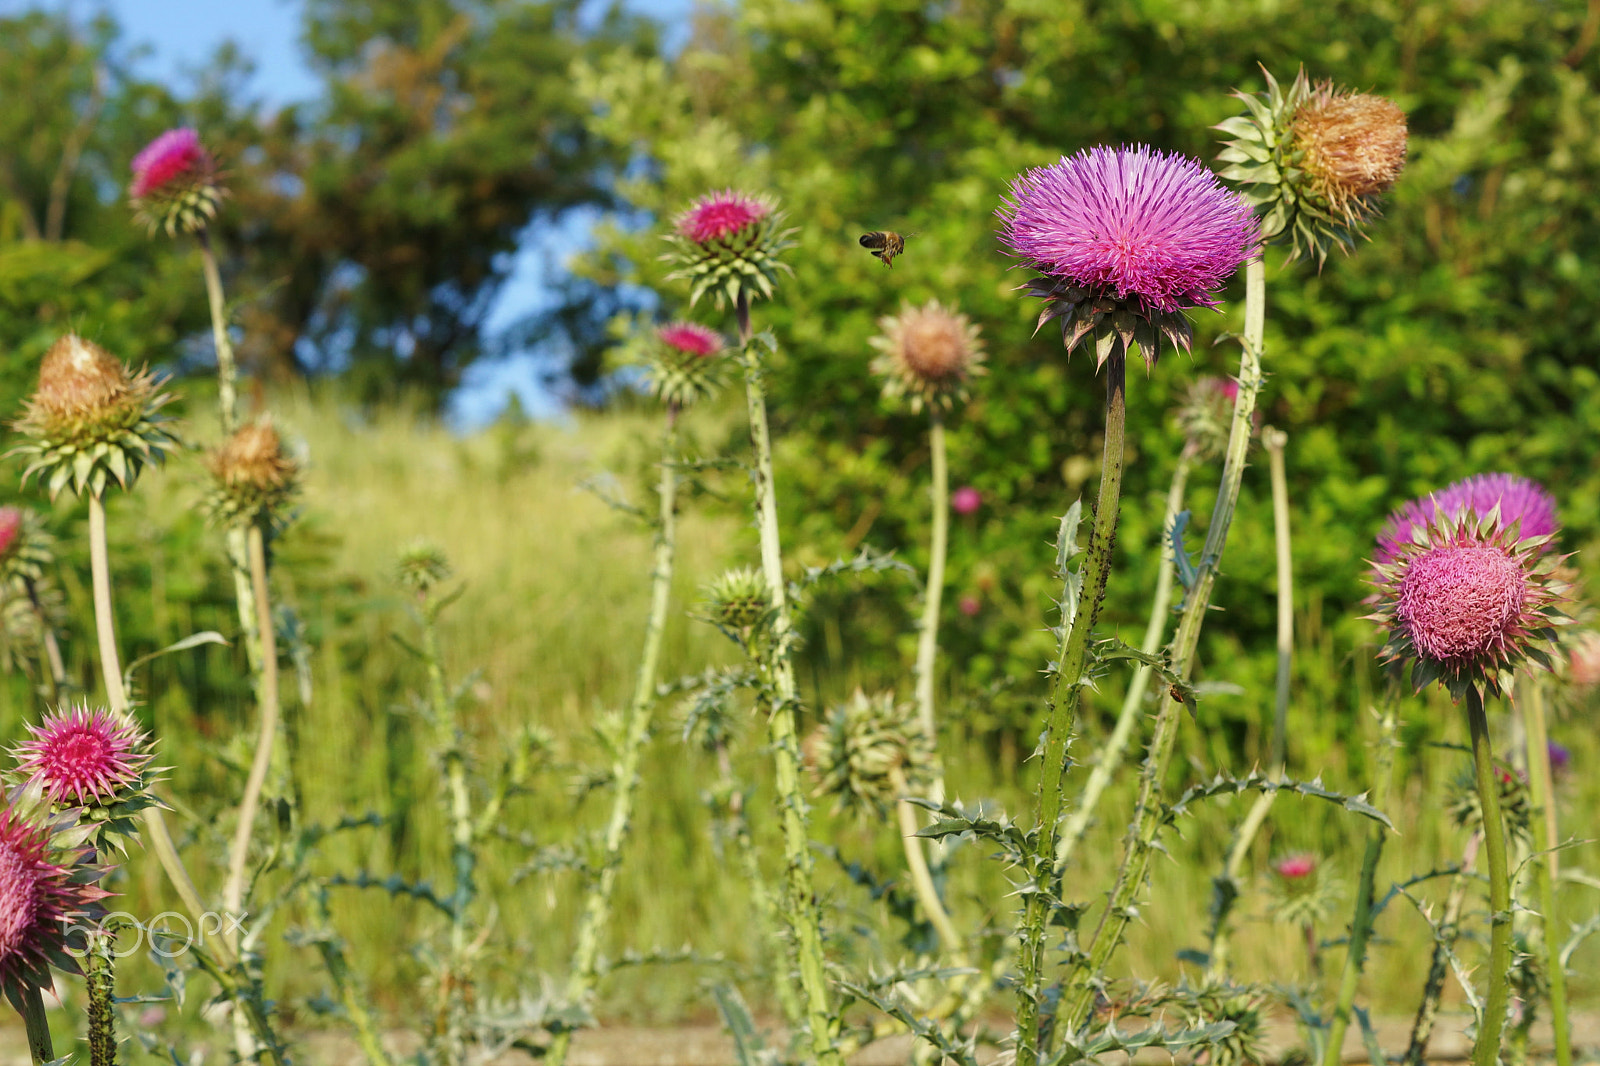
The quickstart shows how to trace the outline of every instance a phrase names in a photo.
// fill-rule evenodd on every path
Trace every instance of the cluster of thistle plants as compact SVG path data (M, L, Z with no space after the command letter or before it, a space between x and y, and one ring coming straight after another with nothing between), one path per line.
M773 197L728 189L703 195L672 221L666 255L694 313L724 317L640 328L626 342L662 412L653 509L613 500L654 535L649 608L630 700L595 726L604 762L579 774L581 792L605 797L601 831L572 841L513 830L516 799L541 785L557 740L531 728L475 751L461 722L472 684L449 675L438 622L462 590L440 548L420 542L402 550L394 580L413 616L421 690L410 709L428 733L450 840L430 881L327 867L325 841L382 825L379 814L319 826L302 818L285 748L283 668L306 640L293 614L275 601L272 545L292 521L302 465L264 409L244 418L210 224L226 200L221 168L191 129L167 132L134 160L133 205L153 233L197 242L212 313L219 379L216 442L204 447L180 437L162 380L69 333L43 359L36 391L14 423L23 480L85 501L101 690L77 694L61 663L52 545L33 514L0 509L0 654L37 674L48 711L17 750L0 831L0 986L27 1023L35 1063L57 1061L43 1009L56 970L87 975L89 1061L117 1061L118 936L100 885L111 868L153 852L192 923L251 915L166 956L167 996L182 997L185 969L199 969L228 1004L226 1040L239 1061L290 1062L290 1044L264 973L262 940L277 918L326 978L325 1011L347 1023L372 1066L398 1061L336 925L335 892L377 893L425 907L438 921L412 949L429 976L417 993L421 1063L485 1063L513 1046L564 1062L606 976L623 963L716 962L695 951L609 958L620 878L650 876L623 863L640 802L645 749L677 732L716 769L704 792L721 850L749 888L761 967L707 983L745 1062L841 1063L865 1043L896 1032L914 1035L913 1061L976 1064L982 1041L998 1042L1017 1066L1057 1066L1155 1047L1218 1065L1261 1061L1267 1013L1281 1004L1302 1022L1302 1058L1335 1066L1353 1021L1383 1057L1357 995L1377 916L1394 901L1412 902L1435 942L1405 1061L1423 1060L1447 981L1457 982L1474 1011L1475 1066L1526 1059L1534 1019L1548 1010L1559 1066L1572 1062L1564 969L1574 947L1556 916L1560 842L1552 780L1566 763L1544 724L1547 701L1597 660L1593 638L1562 643L1575 577L1558 546L1557 499L1512 474L1471 477L1399 507L1373 544L1370 605L1394 683L1376 709L1378 754L1369 791L1350 796L1290 774L1292 557L1284 458L1289 436L1255 415L1268 375L1266 245L1321 263L1330 249L1354 250L1405 161L1405 117L1391 101L1314 84L1305 76L1242 97L1245 113L1222 124L1221 169L1145 146L1095 146L1018 175L996 209L1000 246L1031 274L1022 292L1041 302L1036 329L1056 322L1074 373L1100 376L1105 396L1100 486L1092 502L1064 500L1051 565L1057 595L1031 811L965 804L948 792L937 693L949 518L982 506L975 489L950 490L945 433L986 364L986 342L951 294L882 318L871 365L886 398L927 419L931 540L926 574L870 549L822 568L786 564L765 383L780 345L757 321L758 301L782 299L792 232ZM135 668L120 656L106 543L106 496L134 490L146 465L197 451L205 508L233 574L238 626L259 718L236 808L214 850L224 861L194 878L168 827L155 739L139 724ZM1279 668L1269 765L1242 776L1216 774L1169 792L1177 735L1206 721L1203 691L1191 681L1252 448L1267 456L1278 545ZM1178 417L1185 434L1161 520L1167 557L1138 647L1096 629L1113 580L1133 357L1152 373L1183 373L1193 311L1218 307L1222 287L1242 268L1245 290L1238 374L1193 381ZM872 573L914 586L920 603L915 656L902 683L807 709L796 678L799 620L817 586ZM1390 834L1391 759L1409 694L1438 683L1464 711L1472 764L1445 813L1464 835L1460 862L1383 889L1376 868ZM1121 979L1116 957L1137 926L1163 836L1203 801L1252 794L1217 876L1202 945L1184 951L1190 975L1174 987ZM581 897L565 973L526 977L511 1000L489 995L483 974L513 949L482 887L488 846L528 849L517 877L562 875ZM672 602L680 509L691 488L712 475L747 493L760 555L712 581L694 605ZM1278 853L1259 893L1245 876L1251 850L1282 793L1333 804L1364 820L1365 849L1353 883L1328 854ZM1230 946L1242 902L1252 902L1304 944L1308 973L1337 972L1333 998L1237 973ZM900 944L853 943L818 889L818 855L839 859L852 881L906 922ZM681 431L685 410L742 386L749 453L697 459ZM662 640L671 616L687 612L731 640L738 662L667 683ZM869 871L814 839L814 802L897 837L900 869ZM955 863L999 861L1011 890L972 925L948 894ZM1086 690L1120 674L1127 694L1099 751L1074 752ZM1108 817L1128 827L1111 883L1086 885L1082 849L1092 823ZM1198 554L1187 543L1189 481L1212 473L1219 484ZM741 743L757 749L774 808L758 809L731 753ZM767 1040L746 1006L745 990L779 1006L788 1038ZM1133 778L1132 810L1102 811L1114 783ZM1525 740L1510 764L1495 757L1498 734ZM1475 969L1458 949L1476 939L1488 945ZM202 632L165 653L226 638ZM139 1038L176 1056L159 1032ZM1423 894L1442 881L1442 906Z

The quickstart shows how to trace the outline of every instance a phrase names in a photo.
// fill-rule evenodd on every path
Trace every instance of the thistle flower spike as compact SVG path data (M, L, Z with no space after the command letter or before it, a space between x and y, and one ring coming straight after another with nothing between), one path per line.
M185 127L169 130L159 136L136 155L131 164L133 176L128 193L137 219L146 224L151 234L163 228L171 237L178 232L193 233L205 228L214 217L224 195L216 159L204 148L195 129Z
M793 246L791 230L780 229L784 216L769 196L754 196L729 189L701 196L673 220L673 231L665 237L673 249L661 258L677 267L667 279L690 281L690 307L707 294L713 295L720 310L726 303L735 304L742 293L748 300L773 297L775 280L780 272L793 272L777 255Z
M1026 286L1027 294L1047 301L1037 326L1059 318L1064 342L1069 352L1087 336L1094 336L1098 366L1137 343L1149 367L1155 365L1164 344L1188 350L1193 332L1185 313L1191 308L1216 306L1216 292L1255 249L1257 238L1251 207L1195 160L1142 146L1117 148L1095 147L1017 176L999 210L1002 244L1040 275Z

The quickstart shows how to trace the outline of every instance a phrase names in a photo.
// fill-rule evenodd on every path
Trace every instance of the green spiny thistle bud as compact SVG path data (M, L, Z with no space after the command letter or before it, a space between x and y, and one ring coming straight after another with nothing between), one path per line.
M1320 266L1331 247L1351 248L1377 210L1377 197L1392 186L1406 162L1407 120L1398 106L1383 97L1337 91L1328 81L1312 86L1303 69L1286 89L1265 71L1267 90L1264 94L1236 93L1248 111L1215 127L1230 136L1218 158L1228 165L1220 176L1236 182L1261 215L1263 237L1289 241L1292 258L1314 257Z
M726 571L706 587L702 614L707 620L728 630L745 633L763 623L767 618L771 609L771 593L764 574L755 568L745 567Z
M213 485L206 499L206 508L215 520L227 525L247 525L262 521L271 522L279 518L281 509L298 487L299 465L284 452L280 436L268 419L240 427L232 437L207 455L205 463L213 478Z
M1271 863L1272 876L1266 891L1269 916L1275 921L1294 926L1314 926L1327 919L1338 900L1341 884L1328 874L1325 865L1309 853L1296 853L1279 858Z
M452 576L452 569L442 550L430 542L416 541L402 551L396 567L396 577L401 585L419 594L425 595Z
M847 701L830 709L824 722L805 742L805 758L816 779L818 795L832 795L836 813L851 808L865 816L882 816L901 796L932 781L933 745L922 729L913 704L896 700L893 692L882 692L869 696L858 688Z
M1225 450L1231 432L1232 416L1238 389L1237 381L1213 376L1204 376L1194 380L1187 389L1183 403L1178 413L1178 419L1184 433L1187 447L1197 460L1204 461L1214 458Z
M23 474L24 483L37 472L53 498L69 484L77 494L103 495L109 477L126 489L131 488L146 461L163 461L166 451L176 443L159 411L173 396L158 392L160 382L147 371L134 372L101 347L70 333L53 344L41 364L38 388L26 404L24 414L13 426L29 438L11 451L30 460Z
M784 217L769 196L752 197L730 189L701 196L674 220L674 232L664 237L674 249L661 258L677 266L667 279L690 281L690 307L709 292L714 295L719 310L725 302L736 304L742 292L748 301L760 297L771 298L777 273L793 271L776 256L794 245L788 238L795 231L779 229Z
M869 342L882 353L872 363L871 371L883 378L884 395L893 398L905 397L913 411L920 411L924 403L947 410L956 400L964 399L968 378L985 373L979 328L964 315L943 307L936 299L921 307L904 306L898 315L879 318L880 334Z
M1505 766L1497 764L1494 769L1498 787L1497 798L1507 832L1513 841L1526 845L1531 838L1530 824L1531 806L1527 785L1517 773ZM1483 827L1482 808L1474 771L1469 767L1450 781L1446 794L1446 810L1455 824L1473 834L1481 832Z
M1210 1066L1250 1066L1265 1061L1263 1051L1264 1026L1261 1009L1268 998L1264 990L1252 985L1239 985L1224 981L1215 981L1193 990L1180 989L1177 997L1182 1001L1185 1019L1191 1026L1198 1027L1230 1021L1235 1026L1226 1036L1205 1045L1205 1062Z

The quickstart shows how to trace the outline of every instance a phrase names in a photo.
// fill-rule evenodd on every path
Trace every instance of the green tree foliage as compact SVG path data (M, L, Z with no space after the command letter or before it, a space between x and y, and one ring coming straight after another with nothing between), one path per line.
M1088 360L1066 360L1051 330L1029 339L1037 307L1024 304L995 240L993 212L1015 173L1097 143L1145 142L1211 159L1218 147L1211 125L1240 110L1229 91L1261 88L1260 63L1287 79L1302 62L1313 77L1392 96L1411 116L1411 163L1366 245L1320 271L1270 255L1266 419L1287 430L1303 609L1328 617L1344 648L1370 637L1359 616L1364 559L1385 513L1408 497L1478 470L1509 469L1543 479L1561 491L1570 548L1592 541L1600 524L1593 440L1600 421L1595 358L1599 231L1592 194L1600 159L1591 131L1600 113L1594 31L1579 8L1525 0L1470 6L1428 0L1399 6L1163 0L1114 5L1028 0L753 0L700 17L691 44L674 62L620 53L583 68L579 82L600 107L595 129L636 156L618 195L656 227L609 224L586 270L598 282L640 282L680 300L657 260L659 227L695 194L729 185L778 192L800 229L794 278L757 318L777 329L784 355L776 371L777 415L794 446L780 475L798 484L783 494L806 542L825 555L862 537L919 556L926 537L924 424L883 404L867 371L876 318L905 301L952 300L984 326L992 370L952 429L952 483L978 486L987 507L954 527L953 590L981 601L975 619L953 617L945 638L962 688L1012 674L1031 693L1043 655L1049 515L1060 513L1094 471L1102 391ZM1200 316L1193 361L1177 355L1130 383L1130 469L1107 627L1133 631L1154 578L1160 504L1181 438L1168 412L1196 372L1228 373L1238 350L1211 341L1238 324L1238 305ZM1239 644L1269 649L1272 609L1271 512L1263 467L1248 478L1202 660L1218 676L1249 684L1271 676L1270 657L1241 656ZM843 605L811 649L863 648L867 669L902 668L911 637L889 650L871 632L893 609L870 598ZM886 227L916 233L890 272L855 245L858 233ZM1350 670L1311 683L1313 705L1350 707ZM1253 723L1266 707L1253 696L1212 712ZM1200 526L1210 507L1210 478L1197 476L1190 500Z

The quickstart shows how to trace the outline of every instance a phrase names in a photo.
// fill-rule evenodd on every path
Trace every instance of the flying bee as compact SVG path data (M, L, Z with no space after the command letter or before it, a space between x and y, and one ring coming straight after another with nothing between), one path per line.
M864 234L859 239L859 243L883 262L886 267L892 268L892 262L895 257L903 253L906 239L916 233L903 235L888 231L876 231Z

